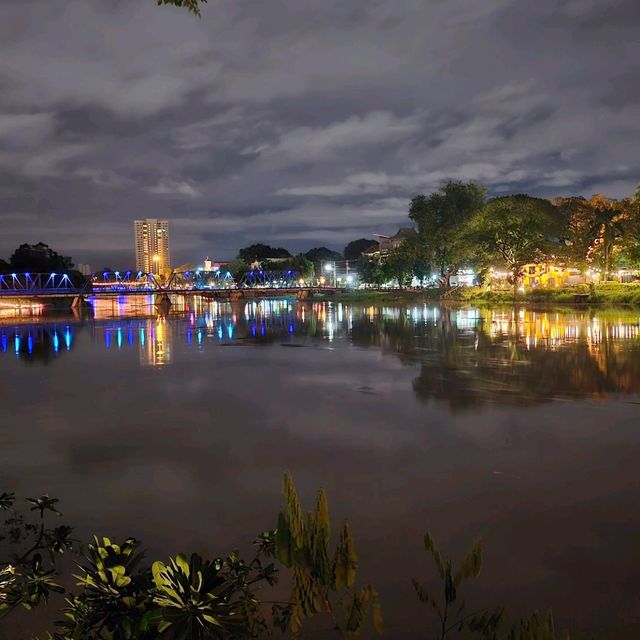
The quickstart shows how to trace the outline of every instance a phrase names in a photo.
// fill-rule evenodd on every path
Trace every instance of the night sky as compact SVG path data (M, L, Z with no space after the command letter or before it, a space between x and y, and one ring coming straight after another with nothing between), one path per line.
M524 192L542 196L603 193L614 198L632 194L640 180L640 5L637 0L478 0L211 0L200 19L173 7L158 8L152 0L0 0L0 256L6 257L18 243L42 241L95 267L133 265L132 219L143 217L169 218L174 263L201 261L205 254L231 259L239 247L259 240L298 251L323 244L341 250L350 239L393 231L405 222L409 197L435 189L446 178L481 181L492 194Z

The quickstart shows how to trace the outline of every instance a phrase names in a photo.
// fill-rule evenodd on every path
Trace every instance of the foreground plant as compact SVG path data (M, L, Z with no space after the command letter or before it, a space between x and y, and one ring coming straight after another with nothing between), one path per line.
M50 528L47 523L47 518L52 515L61 515L56 507L58 500L47 495L24 499L30 510L26 513L17 505L14 493L2 492L0 496L0 512L4 513L5 518L0 529L0 542L4 548L0 557L0 620L7 616L19 607L31 609L48 600L51 593L61 593L65 590L56 581L57 572L56 558L72 548L74 543L71 537L72 529L65 525Z
M499 608L493 611L485 608L468 612L465 601L460 598L460 588L464 580L478 578L482 564L482 544L480 540L475 543L459 567L455 569L451 559L444 560L431 535L427 533L424 538L424 545L427 552L431 554L441 582L441 596L433 595L418 579L413 579L413 585L420 602L427 604L435 611L439 621L438 638L444 640L455 633L468 632L479 634L483 637L492 639L497 638L497 630L503 616L503 609Z
M267 627L262 615L256 591L260 583L275 584L277 573L273 562L264 566L260 558L266 550L261 539L256 557L249 563L243 562L235 551L227 557L208 560L195 553L189 557L179 555L165 563L157 561L150 567L140 567L143 554L138 551L139 542L131 538L118 545L107 538L95 539L86 556L87 562L80 566L81 572L77 577L83 592L68 597L64 620L58 624L58 632L54 637L60 640L147 640L158 638L177 640L233 639L258 637Z
M278 610L282 630L289 628L295 635L301 631L304 620L320 614L326 615L330 621L332 629L342 638L359 633L364 628L369 611L376 632L382 635L382 614L378 594L369 584L358 590L354 588L357 572L358 558L349 525L345 522L341 530L335 553L330 558L331 535L329 509L325 492L321 490L318 494L315 509L304 515L291 475L285 473L283 488L285 504L279 515L278 526L275 537L275 552L278 559L292 573L292 592L289 605L284 609Z

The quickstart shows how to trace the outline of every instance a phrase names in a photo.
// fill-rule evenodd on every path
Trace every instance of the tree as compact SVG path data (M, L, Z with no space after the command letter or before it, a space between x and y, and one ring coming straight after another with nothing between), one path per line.
M578 268L583 272L590 266L590 259L592 248L598 236L599 228L596 217L596 211L588 199L582 197L571 197L567 198L557 198L553 201L563 219L564 231L564 245L562 249L562 253L572 265Z
M380 258L375 256L374 257L370 257L362 255L358 260L356 268L360 281L366 284L380 286L384 281L384 274Z
M10 273L10 264L4 260L0 258L0 274Z
M70 257L60 255L44 243L40 242L35 245L23 244L18 247L11 256L10 265L12 270L18 272L49 273L53 272L55 273L66 272L72 269L74 265Z
M615 252L619 250L624 231L624 225L626 213L623 202L607 198L597 193L589 201L590 205L594 208L597 233L587 258L589 262L597 261L603 270L605 280L608 280L613 266Z
M261 243L257 243L241 249L238 252L237 258L249 264L256 262L262 262L271 259L277 259L290 258L291 254L285 248L275 248Z
M410 207L409 217L418 224L418 230L428 255L425 259L433 264L439 275L443 286L449 287L451 277L472 253L466 243L465 226L470 217L484 205L486 192L482 186L471 182L450 181L429 196L420 195L413 198Z
M241 280L242 276L250 270L250 265L245 261L239 258L237 258L229 263L226 268L231 274L235 282L237 283Z
M623 201L623 205L625 210L625 215L623 223L623 236L621 241L620 254L620 260L623 266L635 268L640 268L640 198L634 198Z
M185 8L189 11L198 16L201 16L200 4L206 4L208 0L156 0L158 6L165 5L171 5Z
M349 242L344 249L343 253L346 260L357 260L364 252L372 247L378 247L378 241L362 238L360 239Z
M310 249L303 255L313 262L313 267L316 274L321 275L323 264L326 262L337 262L343 259L342 254L327 248L328 247L315 247L314 249Z
M632 201L636 203L640 202L640 183L637 187L633 197L632 196Z
M561 219L556 208L550 201L521 194L494 198L473 214L466 227L466 241L476 246L486 260L497 260L503 263L512 274L515 299L521 269L525 264L550 255L553 251L557 252L562 231Z
M286 264L296 271L300 273L301 277L308 280L314 277L315 271L314 263L303 254L301 253L292 257Z

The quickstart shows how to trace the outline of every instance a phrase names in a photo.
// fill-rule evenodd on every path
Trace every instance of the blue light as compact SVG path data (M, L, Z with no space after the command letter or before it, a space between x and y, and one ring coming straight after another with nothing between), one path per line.
M290 323L289 326L289 333L292 334L294 333L294 327L293 323Z
M69 327L67 325L64 335L66 350L69 351L71 347L72 341L72 335Z
M191 345L192 341L192 331L189 329L188 329L186 334L187 344L190 345Z
M59 351L59 345L60 347L59 338L56 330L54 333L52 337L52 343L54 351L54 352L58 353Z
M109 349L111 345L111 339L110 330L107 328L105 328L105 346L108 350Z
M51 277L53 278L57 275L55 273L51 273Z
M107 279L109 272L104 272L103 275L103 279Z
M1 336L0 341L1 348L2 352L6 352L7 351L8 343L7 335L3 333Z
M24 275L27 277L31 276L30 275L30 273L25 273Z
M115 271L114 273L117 279L120 275L120 272L119 271Z
M261 325L261 336L265 336L266 334L266 326L264 322Z
M256 337L257 333L257 331L255 323L252 323L251 328L251 333L253 337Z
M143 274L143 272L142 271L138 271L137 276L137 277L141 277Z
M27 342L27 347L28 353L30 356L33 352L33 338L30 332L28 335Z
M20 345L21 341L20 337L17 333L15 336L14 342L15 354L19 356L20 350Z
M128 338L128 342L129 346L133 346L134 344L134 331L132 326L129 327Z
M203 333L201 329L199 329L197 333L197 337L198 345L201 345L203 340Z
M227 327L227 331L229 339L233 339L234 328L233 324L229 323Z
M12 278L14 278L14 279L18 276L14 273L11 274Z
M121 327L118 327L117 332L117 344L119 351L122 347L122 344L123 340L122 331Z
M139 332L139 337L140 345L144 347L145 343L145 331L143 327L140 327Z
M218 326L217 333L219 339L222 340L223 336L223 331L222 326Z

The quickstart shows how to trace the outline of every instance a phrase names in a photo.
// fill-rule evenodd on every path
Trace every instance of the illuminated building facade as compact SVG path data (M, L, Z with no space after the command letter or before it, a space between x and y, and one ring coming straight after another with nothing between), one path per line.
M169 225L167 220L147 219L134 221L134 226L136 261L136 270L149 273L161 273L170 268Z

